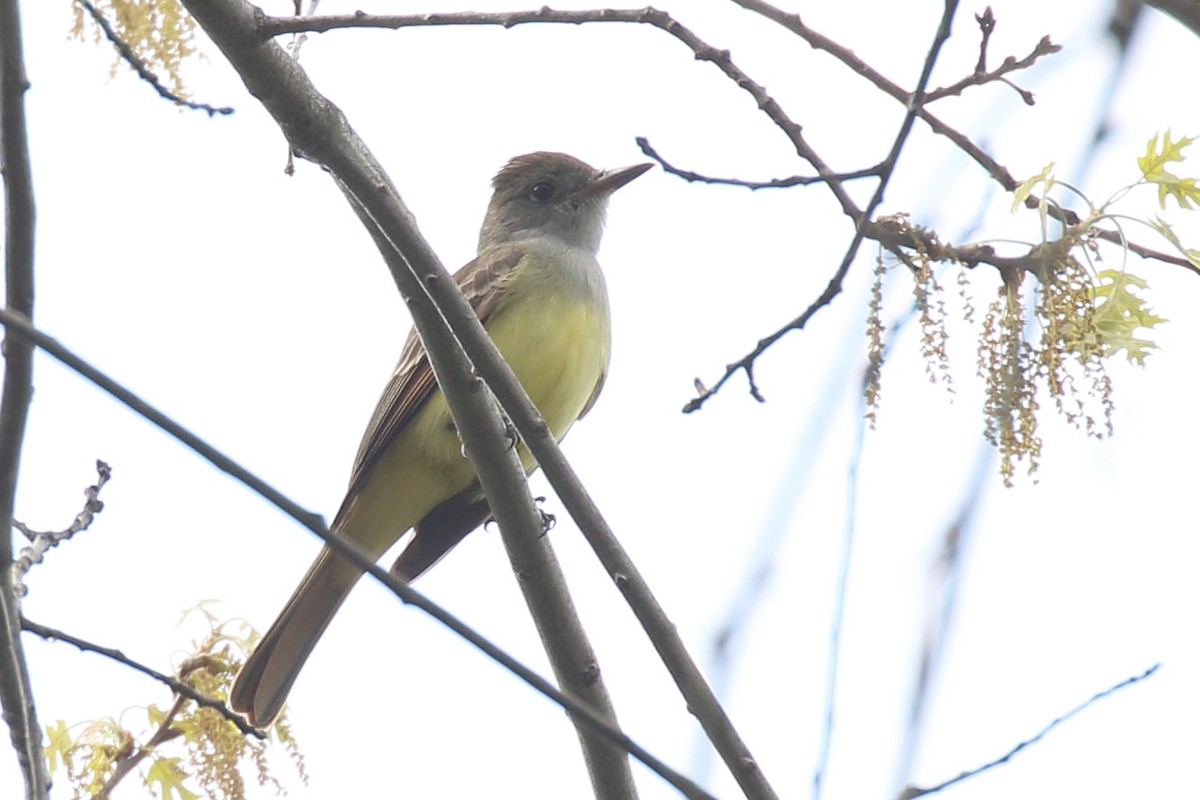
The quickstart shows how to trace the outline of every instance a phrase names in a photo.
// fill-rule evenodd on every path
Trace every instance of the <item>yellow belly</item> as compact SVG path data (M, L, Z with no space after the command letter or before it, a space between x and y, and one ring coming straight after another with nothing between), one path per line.
M583 410L607 368L610 349L610 336L606 310L593 308L574 297L566 299L532 299L511 305L496 314L487 327L489 334L538 409L556 439L561 440ZM413 441L422 444L425 465L446 472L456 491L466 487L475 475L464 455L444 398L438 390L412 422ZM532 458L522 445L519 453L527 470L533 466Z
M609 363L610 335L606 307L595 308L577 297L549 298L536 296L497 311L486 329L539 410L555 438L560 440L585 408ZM436 390L379 460L356 500L344 531L378 558L405 529L409 529L440 503L469 487L476 478L471 462L465 455L443 394ZM523 444L517 450L527 472L535 463Z
M571 299L545 302L531 301L505 310L489 327L489 332L506 360L542 415L556 439L561 439L583 410L608 366L610 347L607 314L571 297Z

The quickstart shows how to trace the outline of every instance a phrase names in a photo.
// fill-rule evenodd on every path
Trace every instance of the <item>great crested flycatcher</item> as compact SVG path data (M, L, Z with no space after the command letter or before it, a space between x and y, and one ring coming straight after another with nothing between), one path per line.
M604 278L597 257L609 195L652 167L647 163L612 171L599 171L566 154L539 152L513 158L493 179L494 190L479 237L478 255L453 277L557 439L561 439L574 422L589 412L603 385L610 357L610 317ZM448 408L417 333L413 330L364 434L353 468L348 492L332 524L332 530L356 543L377 560L411 528L416 532L391 570L408 581L417 578L488 517L489 509L469 460L465 457ZM257 726L269 725L277 716L307 657L362 573L326 545L237 677L230 692L230 705ZM527 471L534 469L533 458L522 444L518 452Z

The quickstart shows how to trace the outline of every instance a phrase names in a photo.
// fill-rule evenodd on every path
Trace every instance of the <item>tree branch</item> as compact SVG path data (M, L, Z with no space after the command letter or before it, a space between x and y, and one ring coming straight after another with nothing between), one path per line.
M433 364L449 364L449 369L434 368L440 385L451 407L464 445L476 468L518 582L561 687L568 693L589 702L616 727L615 711L602 680L598 662L580 622L564 578L544 530L541 514L534 505L516 449L507 444L507 430L486 384L475 377L471 363L427 296L408 302L416 317L417 304L431 312L430 321L439 326L438 336L423 339ZM637 797L625 752L596 741L589 729L575 721L597 798ZM380 223L364 208L353 191L343 186L356 212L376 242L393 275L414 273L398 248L384 232ZM452 397L474 397L483 407L454 408ZM479 324L474 312L467 308L471 319ZM478 441L487 445L486 449L476 450Z
M21 623L22 629L49 641L60 641L74 646L82 651L96 653L144 674L169 687L173 693L181 698L196 702L199 706L214 709L235 725L244 733L262 739L267 735L248 724L242 716L229 709L225 703L202 693L177 678L157 671L127 656L121 650L105 647L22 617Z
M554 669L564 686L614 723L616 718L581 627L566 599L565 582L557 570L519 466L506 441L501 418L485 392L479 392L469 366L459 355L457 342L445 331L438 308L425 300L430 284L453 285L451 278L417 230L413 219L380 166L334 105L318 93L295 61L273 42L263 39L261 12L241 0L188 0L185 5L238 71L248 88L274 117L296 152L326 167L355 206L378 227L378 238L385 238L407 264L392 273L413 313L414 320L505 541L517 571L524 571L522 586ZM620 798L637 796L626 755L576 720L594 789L600 797ZM507 370L476 319L471 327L491 348L490 357ZM557 595L555 602L543 602L543 592ZM463 307L468 305L459 292L451 293ZM529 582L542 582L543 587L525 587Z
M420 609L515 675L532 688L582 720L610 741L628 752L690 798L713 799L693 782L670 768L600 716L589 706L572 696L564 693L426 596L381 568L354 543L329 531L318 514L307 511L229 457L152 406L49 336L36 329L21 317L0 309L0 321L10 333L30 341L195 452L214 466L230 475L302 525L343 557L385 586L404 603Z
M827 182L847 216L857 223L861 213L834 173L804 139L801 127L792 120L770 94L732 61L730 51L719 49L709 44L669 14L652 7L640 9L607 9L576 11L562 11L544 7L538 10L491 13L464 12L411 15L379 15L361 14L308 17L264 17L261 29L270 36L303 31L321 32L345 28L390 28L466 25L495 25L507 28L533 23L577 24L590 23L629 23L650 25L672 36L690 49L696 60L711 62L741 89L751 95L755 103L787 136L800 156L816 168L820 181Z
M49 780L41 748L41 729L37 719L31 680L20 640L20 602L13 563L11 526L18 480L21 450L32 391L33 346L29 341L5 335L3 346L5 365L0 401L0 703L25 781L26 798L36 800L48 796ZM35 207L23 96L28 87L23 58L18 0L0 0L0 167L4 178L6 310L32 318L34 302L34 243Z
M1161 665L1155 664L1140 674L1127 678L1108 688L1097 693L1087 700L1051 722L1032 737L1019 743L1001 756L973 769L966 771L935 786L924 788L908 785L900 794L897 800L909 800L935 793L1007 762L1023 750L1039 741L1055 728L1104 698L1125 688L1148 678L1156 672Z
M799 135L799 126L794 130L782 129L797 148L797 152L816 167L844 210L855 222L854 234L840 264L824 290L799 316L759 341L753 351L727 367L721 378L709 389L697 380L699 395L684 405L683 412L688 413L696 411L740 369L746 373L752 395L762 403L763 399L754 383L752 365L759 355L791 331L802 329L819 310L832 302L842 291L844 279L870 229L873 214L883 200L884 194L917 116L922 115L924 92L941 47L950 36L950 23L957 5L957 0L947 0L944 13L933 43L928 52L915 92L906 99L906 113L889 153L882 163L879 172L880 181L864 211L859 211L853 205L840 181L828 171ZM800 23L798 15L788 15L768 4L745 0L733 0L736 4L764 15L783 24L789 22L807 31Z
M91 17L117 51L120 57L133 69L140 79L147 83L163 98L186 108L205 111L211 116L232 114L235 110L230 107L215 107L209 104L193 102L173 92L163 85L157 76L127 42L123 40L104 16L89 0L76 0Z
M421 274L423 282L476 367L496 395L549 480L610 576L624 595L700 723L742 789L751 798L775 798L775 794L682 643L674 627L570 467L522 389L503 363L491 355L495 349L456 288L437 274ZM485 24L506 26L536 22L578 23L587 22L619 22L652 24L685 43L698 60L709 60L755 98L757 104L791 134L798 149L806 153L825 181L836 177L802 139L799 128L785 116L778 104L759 86L734 65L727 51L716 50L668 15L655 9L562 12L544 8L538 11L497 14L455 14L388 16L355 15L342 17L298 18L264 18L263 29L272 35L303 30L330 30L340 27L399 27L429 25ZM838 182L830 188L843 199L843 207L855 220L861 214Z
M1010 73L1029 68L1042 57L1060 52L1062 47L1052 42L1048 36L1043 36L1029 55L1019 60L1011 56L1005 58L1000 67L990 71L979 71L965 77L953 84L933 90L926 96L926 104L931 103L946 97L960 95L967 88L1002 80ZM1028 106L1034 104L1032 93L1014 86Z
M41 562L46 552L89 527L104 505L99 499L99 492L111 477L111 468L103 461L97 460L96 465L98 476L97 483L88 487L85 491L86 502L83 508L68 527L60 531L47 531L35 532L22 522L14 520L13 525L30 541L30 545L22 549L14 563L15 577L13 581L19 585L20 579L33 565Z
M636 137L635 141L644 154L659 164L665 172L675 175L689 182L698 182L715 185L727 185L744 187L756 191L762 189L792 187L825 182L830 178L819 176L792 176L761 181L753 181L735 178L722 178L706 175L678 167L667 161L650 143L646 137ZM860 170L837 174L833 177L841 181L846 181L879 176L883 164Z

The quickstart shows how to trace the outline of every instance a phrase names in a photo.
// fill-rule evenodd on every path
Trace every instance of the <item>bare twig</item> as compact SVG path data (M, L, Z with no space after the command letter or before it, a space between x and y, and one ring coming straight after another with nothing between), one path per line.
M635 141L644 154L659 164L667 173L675 175L689 182L700 182L708 184L738 186L755 190L773 188L784 188L826 182L830 178L818 176L793 176L762 181L752 181L734 178L721 178L705 175L677 167L667 161L650 143L646 137L636 137ZM846 173L839 173L832 177L841 181L845 181L878 176L883 165Z
M124 41L100 11L88 0L74 0L83 7L101 29L105 36L116 49L121 58L127 62L142 80L151 85L160 96L178 105L194 110L206 111L210 116L232 114L235 110L230 107L217 107L207 104L190 101L173 92L161 83L158 77L128 43Z
M844 210L855 222L854 234L840 264L824 290L799 316L759 341L753 351L727 366L725 372L714 385L685 404L683 411L687 414L697 410L739 370L746 372L753 396L761 402L761 396L753 383L751 364L767 349L789 332L802 329L819 310L830 303L841 293L844 279L869 229L874 212L882 202L885 191L916 118L922 113L924 90L941 47L949 35L949 22L957 5L957 0L947 0L942 21L926 59L916 90L906 101L907 111L888 155L880 167L880 181L864 212L854 207L841 183L823 164L799 137L799 127L794 131L782 128L802 157L814 164ZM798 15L789 15L767 4L748 0L733 0L737 4L765 15L772 19L789 21L807 31L800 23Z
M695 410L739 369L747 374L751 395L761 400L749 365L760 353L789 331L800 328L817 310L830 302L841 291L841 282L863 238L862 222L869 218L853 201L838 175L830 169L803 137L801 126L793 121L770 94L732 61L729 51L715 48L666 13L653 8L633 10L559 11L543 7L539 10L486 14L473 12L415 15L373 15L363 14L310 18L265 17L260 24L260 30L267 35L305 31L327 31L340 28L373 27L391 28L456 25L500 25L506 27L529 23L581 24L587 22L613 22L649 24L666 32L690 48L696 59L713 63L740 88L750 94L758 107L784 132L800 157L814 166L820 181L827 184L843 211L856 224L856 232L847 257L823 294L804 315L760 342L755 352L727 367L726 373L710 391L689 403L685 411ZM904 124L903 140L911 126L911 111ZM886 177L876 192L877 204L887 183Z
M24 779L27 800L40 800L48 795L50 782L41 748L41 731L36 712L30 677L20 638L20 602L13 565L11 526L20 466L20 457L32 390L33 344L20 338L6 335L3 342L4 373L0 399L0 704ZM0 166L4 182L6 311L32 318L34 303L34 246L35 208L24 99L29 84L25 71L18 0L0 0Z
M816 49L828 52L881 91L909 108L937 134L944 136L982 167L992 179L1007 191L1013 191L1020 184L1011 173L966 136L929 112L924 103L914 103L914 96L873 69L848 49L806 26L797 14L791 14L760 0L732 0L738 5L761 14L799 36ZM746 374L751 395L761 401L761 394L753 379L751 366L762 353L789 332L803 328L814 314L830 302L840 291L840 275L844 275L845 261L825 291L797 317L758 341L754 349L727 365L721 377L711 387L697 380L698 394L683 407L685 414L696 410L740 371ZM1200 275L1200 269L1185 258L1155 250L1124 239L1119 232L1097 228L1092 231L1099 238L1126 248L1140 256L1179 266ZM871 225L864 229L860 226L850 250L856 250L858 234L880 241L902 260L907 260L902 251L893 248L894 244L876 235L882 230ZM1045 37L1035 48L1034 52L1018 63L1028 67L1041 56L1061 50ZM1065 225L1078 225L1081 219L1072 212L1052 205L1048 213ZM1024 202L1028 208L1039 209L1042 199L1032 193ZM1002 76L1015 70L1007 61L995 73ZM979 261L994 264L995 252ZM831 187L836 185L836 176L824 175ZM791 139L792 129L786 125L778 125ZM986 246L977 246L982 252L991 250ZM936 90L939 97L948 90Z
M785 12L759 0L733 0L738 4L762 14L799 36L812 47L829 53L885 94L906 106L910 105L910 93L886 78L861 60L850 50L804 25L799 16ZM947 138L986 171L988 175L1006 191L1012 192L1019 184L1008 169L999 163L966 136L929 112L928 107L920 107L916 115L936 133ZM1200 269L1185 258L1156 250L1125 240L1115 231L1097 230L1096 235L1103 240L1125 247L1142 257L1185 268L1200 275ZM1073 212L1051 205L1048 211L1053 218L1068 226L1078 225L1082 220ZM1044 39L1035 48L1035 53L1041 51L1056 52L1062 48ZM1025 202L1025 207L1036 210L1041 206L1043 199L1031 193Z
M68 527L60 531L50 531L36 532L29 529L24 523L14 520L13 526L19 530L30 542L30 546L22 549L14 564L18 576L24 575L35 563L40 563L47 551L89 527L98 513L103 509L103 504L99 499L99 492L111 477L111 469L108 464L101 460L97 460L96 467L98 474L97 483L90 486L85 490L86 504Z
M113 771L98 794L98 798L108 798L122 779L153 753L158 746L184 735L180 729L172 728L175 719L182 710L186 702L185 698L177 696L171 707L166 713L154 732L147 741L126 755L117 758Z
M866 208L863 218L856 227L855 237L844 258L841 267L824 294L830 299L841 290L841 283L855 256L875 210L882 202L885 189L898 161L923 101L925 89L942 48L950 36L952 21L958 5L957 0L946 0L943 13L929 48L909 107L880 175L880 183ZM819 800L832 743L841 634L855 527L855 500L857 483L857 461L848 475L849 490L847 500L848 507L839 577L835 597L823 720L822 742L813 780L813 800ZM860 418L858 450L861 450L865 427ZM810 306L809 317L818 306Z
M1001 756L978 767L964 772L937 785L926 788L906 786L896 800L909 800L935 793L1007 762L1023 750L1041 740L1052 730L1102 699L1132 685L1148 678L1156 672L1161 665L1155 664L1140 674L1127 678L1108 688L1097 693L1087 700L1051 722L1034 736L1019 743Z
M0 321L8 330L28 339L225 472L270 502L317 536L342 556L386 586L404 602L421 609L519 677L533 688L565 708L633 755L674 785L687 787L690 783L598 716L591 708L559 690L437 604L401 580L382 569L363 553L358 545L330 532L319 515L307 511L201 438L144 401L50 337L34 328L21 318L0 309ZM693 790L682 789L688 796L709 797L696 786Z
M784 132L800 156L816 168L819 181L828 182L844 213L857 223L861 213L834 173L804 139L799 125L790 119L776 100L759 84L733 62L730 52L711 45L666 12L650 7L639 9L608 9L577 11L562 11L544 7L538 10L489 13L464 12L412 15L380 15L360 14L313 17L263 17L259 31L269 36L302 31L322 32L345 28L391 28L463 25L498 25L507 28L533 23L579 24L590 23L629 23L650 25L672 36L690 49L696 60L712 63L741 89L751 95L757 106Z
M50 641L60 641L73 645L82 651L96 653L142 673L167 686L178 696L196 702L199 706L213 709L238 727L243 733L265 739L265 734L251 726L238 714L229 709L222 701L208 696L196 690L184 682L170 675L164 674L129 657L119 650L102 646L53 628L41 624L23 617L21 623L24 630Z
M68 367L192 450L218 468L246 486L303 526L318 535L327 529L321 516L300 506L253 473L107 375L48 335L36 329L23 316L0 310L0 322L10 334L15 332L19 338L30 341Z
M518 677L534 689L584 721L690 797L710 798L707 793L660 761L623 733L609 725L589 707L561 691L433 601L375 564L356 544L330 532L319 515L307 511L229 457L152 406L44 333L36 329L22 318L0 309L0 323L20 337L27 339L158 427L221 470L226 472L298 522L343 557L384 585L403 602L423 611Z
M987 60L988 46L996 25L995 15L989 4L982 14L976 14L975 18L980 28L981 34L981 39L978 58L975 70L976 75L986 73L987 69Z
M926 104L954 95L959 95L967 88L1002 80L1018 92L1027 105L1034 105L1034 97L1032 93L1011 83L1005 76L1013 72L1029 68L1040 58L1060 52L1062 47L1052 42L1048 36L1044 36L1027 56L1019 60L1011 56L1005 58L1000 67L990 72L977 72L961 79L956 83L930 91L926 99Z

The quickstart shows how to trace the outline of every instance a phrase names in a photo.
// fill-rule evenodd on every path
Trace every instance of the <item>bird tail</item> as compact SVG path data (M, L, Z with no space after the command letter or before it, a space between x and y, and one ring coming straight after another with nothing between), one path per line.
M259 643L236 678L230 691L229 704L235 710L244 714L255 727L268 727L280 713L290 690L315 645L362 574L360 570L326 546L314 562L283 610Z

